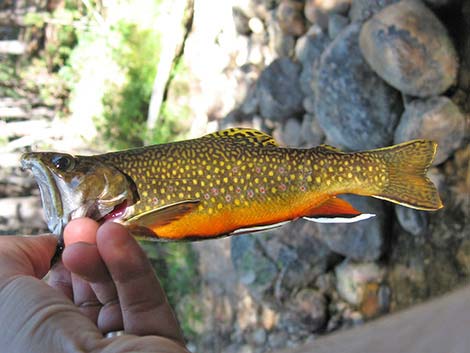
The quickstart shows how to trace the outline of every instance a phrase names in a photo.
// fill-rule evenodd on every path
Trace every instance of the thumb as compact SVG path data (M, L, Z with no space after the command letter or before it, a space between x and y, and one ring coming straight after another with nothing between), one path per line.
M14 275L28 275L40 278L44 277L50 269L50 262L55 250L57 242L56 238L50 235L41 235L39 236L24 237L12 236L6 236L0 237L0 274L9 276Z

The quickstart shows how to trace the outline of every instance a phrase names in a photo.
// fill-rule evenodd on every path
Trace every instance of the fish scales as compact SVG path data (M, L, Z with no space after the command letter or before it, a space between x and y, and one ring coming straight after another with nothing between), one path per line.
M335 196L347 193L377 197L407 206L427 210L435 210L443 207L435 188L425 176L436 151L437 145L431 141L419 140L399 145L370 151L345 153L329 146L301 149L280 147L270 136L252 129L229 129L197 139L90 156L75 156L56 154L27 154L23 160L41 160L39 176L47 174L45 169L52 170L49 180L59 185L70 185L69 194L82 195L80 212L72 211L69 219L79 214L90 215L92 209L96 219L113 220L126 224L137 235L166 240L204 239L228 234L265 229L300 217L320 221L348 221L366 218L361 213ZM53 191L44 191L45 198L60 201L51 196ZM125 189L124 176L129 185ZM94 205L95 200L99 200L102 204Z

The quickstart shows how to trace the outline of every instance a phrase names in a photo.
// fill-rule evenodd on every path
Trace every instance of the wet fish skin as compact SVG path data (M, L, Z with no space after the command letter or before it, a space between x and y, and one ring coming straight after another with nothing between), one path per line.
M414 208L425 210L436 210L442 207L438 193L425 174L431 163L438 146L433 141L417 140L395 146L370 151L345 153L329 146L320 146L310 149L281 148L270 136L252 129L229 129L196 139L91 156L73 156L74 164L80 165L86 161L98 168L114 170L117 178L126 182L115 183L112 176L107 181L108 187L99 186L93 180L97 176L92 172L82 171L81 182L74 187L82 194L99 194L112 189L116 200L120 201L103 219L124 223L138 236L142 236L155 240L181 240L204 239L225 235L262 230L302 217L310 220L347 221L368 218L346 202L335 196L347 193L376 197ZM68 208L93 208L94 200L82 200L82 205L76 204ZM63 180L77 180L72 177L65 178L62 170ZM55 173L53 166L48 165L51 174ZM72 175L76 173L73 169L66 172ZM38 160L46 157L35 155ZM125 204L122 195L127 195ZM60 188L66 188L66 181Z

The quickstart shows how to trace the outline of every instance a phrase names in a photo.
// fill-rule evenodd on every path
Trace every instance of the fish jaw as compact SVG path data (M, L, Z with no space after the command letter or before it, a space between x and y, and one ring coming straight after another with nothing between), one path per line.
M131 205L137 202L139 198L132 180L113 166L94 159L90 157L74 156L52 152L32 152L22 155L21 162L23 169L31 169L39 187L46 220L49 230L62 241L65 226L73 219L81 217L89 217L98 222L105 222L108 215L115 215L115 222L128 213ZM71 158L70 170L62 170L57 168L57 158ZM122 211L118 216L117 211L122 205Z
M34 157L34 153L24 153L21 158L21 167L26 170L27 169L31 170L39 188L46 221L48 228L54 235L61 237L65 226L69 221L68 217L64 214L62 200L60 192L56 184L55 179L53 174L42 161Z

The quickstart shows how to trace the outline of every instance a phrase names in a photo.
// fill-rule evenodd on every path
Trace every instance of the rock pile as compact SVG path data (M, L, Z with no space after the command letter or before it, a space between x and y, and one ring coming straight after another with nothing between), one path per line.
M358 209L377 214L375 219L350 225L320 225L299 221L261 235L233 237L230 246L231 257L240 282L251 294L255 307L252 322L230 333L230 348L242 346L248 352L261 352L307 340L315 334L358 323L366 319L419 301L452 288L468 274L468 256L470 204L469 133L470 66L468 57L470 39L469 3L461 1L414 1L310 0L243 1L232 10L237 34L250 47L231 69L241 74L239 92L244 92L228 115L216 117L217 127L250 126L265 130L286 145L309 147L325 142L346 150L360 150L380 147L417 138L426 138L438 141L440 148L430 175L439 188L446 206L444 210L432 214L359 197L348 198ZM266 327L257 312L264 312L267 308L274 312L275 324ZM259 344L247 335L247 331L262 337ZM230 320L237 320L237 314L233 313Z

